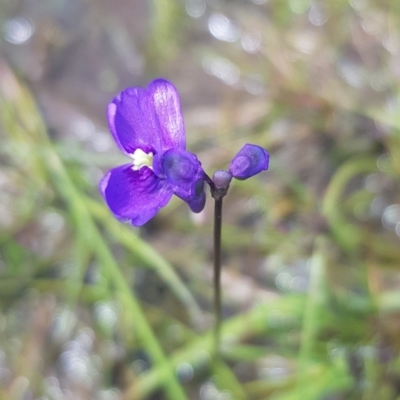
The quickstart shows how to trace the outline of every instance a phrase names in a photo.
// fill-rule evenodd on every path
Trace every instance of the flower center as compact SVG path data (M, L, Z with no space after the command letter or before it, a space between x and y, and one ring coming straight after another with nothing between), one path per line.
M152 169L153 156L154 156L152 152L146 153L142 150L140 149L136 149L134 153L131 156L133 160L133 167L132 167L134 171L140 170L142 167L146 166Z

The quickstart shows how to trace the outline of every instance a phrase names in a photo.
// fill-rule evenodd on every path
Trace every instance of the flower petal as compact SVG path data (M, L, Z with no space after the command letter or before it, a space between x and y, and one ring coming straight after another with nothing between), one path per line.
M107 110L109 127L114 139L122 151L129 155L133 154L136 149L140 148L147 153L150 151L156 152L160 150L160 142L158 130L154 115L154 111L148 101L148 96L145 89L139 88L128 88L120 93L109 105Z
M259 146L250 144L245 144L243 147L234 158L230 164L229 171L235 179L243 180L255 175L264 170L268 169L269 160L269 156L268 152Z
M164 152L169 149L174 148L180 148L184 149L186 146L186 140L184 122L181 110L179 95L173 84L163 79L157 79L150 83L147 89L150 104L153 106L155 119L159 130L162 151Z
M107 110L109 126L115 140L123 152L131 155L138 147L147 152L152 151L156 153L165 151L173 147L185 148L185 133L178 92L172 84L166 80L158 79L149 84L148 89L138 88L129 88L121 92L109 105Z
M141 226L155 216L159 209L165 206L169 201L173 193L172 190L165 180L158 178L149 167L143 167L135 172L132 168L132 164L126 164L109 171L100 182L100 190L110 209L117 219L124 221L128 221L135 226Z

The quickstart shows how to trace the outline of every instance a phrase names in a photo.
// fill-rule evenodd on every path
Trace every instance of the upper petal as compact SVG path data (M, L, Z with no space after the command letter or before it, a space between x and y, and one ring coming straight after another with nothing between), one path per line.
M242 180L249 178L262 171L268 169L269 161L269 156L268 152L261 147L256 145L250 144L245 144L243 147L234 158L231 163L229 169L230 174L237 179Z
M132 170L132 164L126 164L109 171L100 182L100 190L108 205L113 214L120 220L130 222L136 226L141 226L155 216L159 209L167 204L173 194L172 190L165 180L158 178L149 168L144 167L137 171Z
M147 91L149 98L149 103L153 105L155 119L159 129L162 150L165 151L172 148L180 148L184 149L186 146L186 140L184 122L181 110L179 94L173 84L166 80L162 79L157 79L150 83L147 89Z
M148 101L148 96L145 89L139 88L128 88L120 93L109 105L107 111L110 130L116 142L124 153L129 154L133 154L136 149L140 148L146 152L160 150L160 142L158 130L155 120L154 111Z
M157 153L176 147L185 148L185 135L184 124L180 106L179 96L174 86L166 80L158 79L149 84L148 88L129 88L121 92L108 106L108 118L109 126L114 138L121 150L128 154L132 154L138 147L146 152L153 151Z

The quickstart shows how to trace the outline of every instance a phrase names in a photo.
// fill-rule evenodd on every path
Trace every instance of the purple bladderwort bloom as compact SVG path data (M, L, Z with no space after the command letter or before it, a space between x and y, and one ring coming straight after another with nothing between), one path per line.
M120 220L129 222L136 226L141 226L155 216L159 209L165 206L174 194L184 200L194 212L199 212L204 208L205 202L204 182L205 174L196 156L186 150L186 141L183 117L181 111L178 92L169 81L158 79L150 83L147 88L129 88L120 93L108 106L108 123L114 139L122 152L132 158L132 162L110 170L100 182L100 190L114 216Z

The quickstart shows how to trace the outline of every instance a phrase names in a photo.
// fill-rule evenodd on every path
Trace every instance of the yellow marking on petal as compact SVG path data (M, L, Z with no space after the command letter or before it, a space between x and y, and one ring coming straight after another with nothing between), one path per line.
M132 167L135 171L139 170L143 167L146 166L152 169L153 156L154 156L152 152L148 153L148 154L144 152L144 151L140 149L136 149L134 153L131 156L133 160L133 167Z

